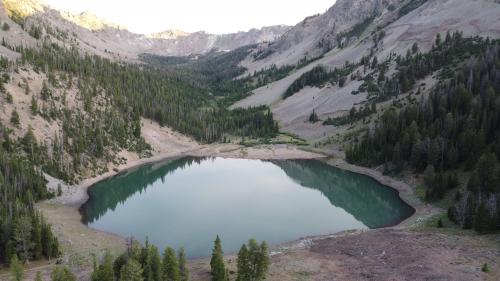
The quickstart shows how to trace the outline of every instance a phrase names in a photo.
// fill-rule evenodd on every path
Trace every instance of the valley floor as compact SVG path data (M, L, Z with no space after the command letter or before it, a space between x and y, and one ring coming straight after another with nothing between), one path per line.
M152 158L140 159L135 155L123 152L119 154L126 159L125 164L109 167L109 172L100 176L86 180L76 186L63 186L63 195L54 199L39 203L38 207L53 226L65 253L63 262L72 268L80 280L88 280L91 270L91 254L103 254L104 249L108 249L116 255L125 249L124 237L91 229L82 223L79 208L87 199L87 188L96 182L136 166L182 156L210 156L259 159L288 159L321 158L330 165L368 175L382 183L399 190L401 198L416 209L415 214L397 226L383 229L364 231L350 231L332 235L306 238L272 247L272 262L269 276L266 280L282 281L287 280L498 280L500 276L500 235L479 236L467 231L463 231L451 226L439 229L429 225L442 211L417 199L410 185L385 176L375 170L355 166L345 163L341 154L335 151L319 151L324 154L303 151L292 145L270 145L255 147L247 147L231 144L201 145L183 136L144 119L142 135L154 150ZM191 280L210 280L208 259L190 260ZM47 279L56 261L33 264L27 272L26 280L32 280L37 271L43 272ZM234 256L226 256L227 262L230 269L232 280L236 277L236 260ZM60 181L49 177L49 188L56 188ZM491 271L487 273L482 272L481 268L487 262ZM0 272L0 280L8 280L8 275Z

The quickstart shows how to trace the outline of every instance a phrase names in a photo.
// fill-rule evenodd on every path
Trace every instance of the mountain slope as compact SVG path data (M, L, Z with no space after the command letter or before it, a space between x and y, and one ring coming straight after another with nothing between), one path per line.
M290 85L302 75L320 64L330 69L342 68L347 61L354 63L359 62L364 56L371 55L383 61L391 54L405 54L414 43L418 44L420 51L424 52L430 49L438 32L443 35L448 31L462 30L464 36L489 36L493 38L500 38L500 5L492 0L435 0L421 1L422 5L412 10L405 7L412 1L360 1L343 0L337 2L327 13L295 26L279 40L269 46L264 47L272 50L269 56L257 61L251 56L241 63L252 73L255 70L264 69L274 65L280 66L294 64L306 54L310 56L319 56L317 60L291 73L284 78L254 90L254 94L243 100L236 103L233 107L247 107L259 105L272 105L272 109L285 131L296 134L306 139L320 141L341 130L335 126L326 126L306 122L313 111L322 119L344 115L355 105L366 101L369 93L365 92L353 95L364 82L348 77L343 87L326 83L321 87L306 87L286 100L282 100L283 95ZM333 49L322 55L317 45L327 34L324 27L306 37L301 37L296 34L308 34L308 30L318 24L328 22L328 18L331 22L331 26L335 26L333 36L344 40L344 46L339 47L337 39L333 41ZM340 37L371 15L376 15L365 28L349 39ZM383 30L384 37L374 44L374 37ZM348 15L358 18L346 24L344 18L352 18ZM435 82L430 77L427 83L428 88ZM355 74L363 69L357 68L348 74ZM332 18L338 14L344 14L344 17ZM296 38L295 45L290 43L292 38ZM358 5L364 8L358 11ZM261 53L266 51L259 49Z
M338 45L336 35L350 28L368 18L379 15L379 21L387 12L387 7L393 5L398 6L404 0L338 0L328 11L323 14L309 17L300 22L287 32L278 40L261 50L259 50L260 55L259 59L252 61L245 61L242 65L246 67L251 72L276 64L278 66L290 64L294 64L304 57L313 58L318 57Z

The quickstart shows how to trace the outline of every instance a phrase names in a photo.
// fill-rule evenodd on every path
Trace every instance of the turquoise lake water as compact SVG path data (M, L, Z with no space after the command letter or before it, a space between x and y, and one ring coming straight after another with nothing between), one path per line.
M90 227L128 237L132 236L142 242L148 237L149 241L162 249L168 245L177 248L184 247L189 258L209 256L216 235L220 235L225 253L233 253L250 238L267 241L271 245L293 240L306 236L327 234L350 229L376 228L396 224L413 213L413 209L401 201L396 191L380 184L369 177L337 169L317 160L295 160L271 161L213 158L193 158L189 157L143 166L98 183L89 189L90 200L82 209L84 220Z

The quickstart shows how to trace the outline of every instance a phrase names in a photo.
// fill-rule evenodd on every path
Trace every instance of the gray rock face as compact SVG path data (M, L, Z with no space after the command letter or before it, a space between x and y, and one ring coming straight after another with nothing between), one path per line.
M168 39L153 39L153 48L147 51L150 52L160 54L162 53L172 55L183 56L193 54L200 54L205 53L213 49L225 51L226 50L232 50L242 46L266 42L270 42L275 40L290 28L286 26L279 25L275 26L265 27L261 29L252 29L246 32L242 32L227 34L223 34L219 35L202 32L191 33L186 35Z
M395 7L399 6L405 0L339 0L324 14L312 16L305 19L293 27L280 38L268 47L274 53L293 53L293 58L312 57L316 57L337 46L338 44L336 35L351 28L362 21L375 15L379 16L385 13L391 5ZM290 49L296 49L291 52Z

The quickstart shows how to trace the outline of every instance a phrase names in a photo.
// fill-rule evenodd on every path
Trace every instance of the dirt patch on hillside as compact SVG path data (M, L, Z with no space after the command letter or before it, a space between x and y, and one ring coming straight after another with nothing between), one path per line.
M273 257L273 268L270 280L294 280L293 276L308 276L302 280L472 280L486 280L498 275L498 267L500 260L500 250L498 246L498 237L484 237L457 235L447 235L431 232L414 232L405 230L381 229L340 237L314 240L311 246L289 254L284 254ZM481 268L484 263L488 263L495 271L488 274L481 272ZM294 261L300 265L300 260L312 264L312 269L305 266L289 267Z

